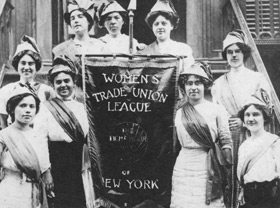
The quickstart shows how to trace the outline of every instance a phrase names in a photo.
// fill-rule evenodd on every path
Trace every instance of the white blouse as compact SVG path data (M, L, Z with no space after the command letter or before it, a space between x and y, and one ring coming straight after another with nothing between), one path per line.
M280 139L278 139L255 163L249 171L249 172L244 175L244 184L254 182L258 182L271 181L276 178L280 177ZM278 137L277 135L266 132L265 135L260 138L254 139L250 137L243 142L239 148L238 157L237 176L240 181L242 168L246 160L253 152L260 148L264 146L267 141L267 138Z

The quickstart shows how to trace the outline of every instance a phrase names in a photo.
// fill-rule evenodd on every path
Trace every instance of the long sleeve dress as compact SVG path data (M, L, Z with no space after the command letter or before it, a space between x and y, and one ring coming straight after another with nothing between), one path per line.
M171 204L171 208L198 208L224 207L223 198L219 198L211 202L210 205L206 205L206 194L207 172L208 163L207 162L207 155L209 150L207 150L194 141L186 130L182 122L182 109L179 109L176 114L175 120L175 124L179 141L182 147L176 160L173 172L172 181ZM223 107L208 101L205 101L193 107L202 115L209 127L213 141L217 139L222 143L222 148L231 148L231 140L229 130L227 113Z

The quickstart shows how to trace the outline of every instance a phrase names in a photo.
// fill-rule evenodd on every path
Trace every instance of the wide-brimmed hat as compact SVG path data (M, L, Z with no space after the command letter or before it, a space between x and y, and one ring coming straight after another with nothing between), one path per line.
M39 49L34 38L24 35L21 40L21 43L17 46L16 51L12 59L12 65L17 71L19 61L23 56L27 54L31 56L34 60L35 61L36 71L39 71L41 67L42 63L42 61Z
M98 12L97 12L99 20L99 26L102 27L104 26L104 24L106 17L110 14L114 12L118 12L119 13L124 17L126 14L127 16L127 12L117 1L113 0L109 0L107 4L103 3L98 9Z
M95 12L94 7L94 2L90 0L70 0L68 1L67 12L64 13L64 19L67 24L70 25L70 17L72 12L76 10L78 10L82 12L87 19L89 23L89 27L88 29L89 31L92 27L94 23L94 16Z
M191 67L186 68L181 72L180 77L182 77L186 75L195 75L203 78L208 81L206 82L212 83L213 79L213 76L210 68L208 64L200 62L195 62L195 63L190 66Z
M145 19L146 22L151 29L153 24L152 20L154 20L153 17L160 14L161 13L167 13L171 15L173 20L172 23L174 27L175 28L176 28L179 22L179 17L174 7L172 2L169 0L157 0L157 1L153 7L152 7L150 11L147 15Z
M53 83L54 77L56 75L61 72L63 72L71 75L75 79L78 73L77 69L76 69L75 65L71 60L71 59L64 55L60 56L58 56L54 59L52 68L49 70L48 75L48 79L50 83Z
M242 43L247 45L248 44L248 40L245 34L242 30L238 29L237 29L233 31L228 33L226 37L223 42L223 51L228 47L233 44L238 43Z

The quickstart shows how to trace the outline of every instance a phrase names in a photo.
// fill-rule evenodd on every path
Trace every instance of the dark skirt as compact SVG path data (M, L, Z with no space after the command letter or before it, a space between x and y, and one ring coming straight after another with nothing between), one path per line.
M279 190L279 179L274 179L273 181L267 182L256 182L245 184L244 189L244 195L245 205L242 206L242 208L278 208L280 207L279 198L280 191Z

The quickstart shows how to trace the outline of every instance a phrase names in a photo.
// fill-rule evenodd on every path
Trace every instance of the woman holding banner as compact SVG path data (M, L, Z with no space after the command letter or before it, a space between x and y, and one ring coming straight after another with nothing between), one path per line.
M99 38L101 39L105 44L103 52L106 53L118 53L129 54L129 36L126 35L122 33L121 34L123 26L126 22L127 16L127 12L117 1L113 0L107 4L103 3L102 5L99 9L100 16L99 20L99 24L101 27L105 27L108 33L104 36ZM133 38L133 50L134 54L137 50L141 50L147 45L143 44L139 44L137 40Z
M192 50L190 46L184 43L178 42L171 39L170 37L172 30L177 28L179 22L179 18L177 13L171 1L167 0L158 0L151 10L147 15L145 19L146 22L153 31L156 38L156 41L149 45L141 54L156 55L164 55L183 56L187 56L185 60L185 67L190 66L194 61Z
M265 130L265 125L271 121L271 108L272 106L265 91L261 90L260 92L252 96L248 100L239 113L239 117L243 121L246 128L250 133L250 135L241 145L238 152L239 160L238 159L237 174L238 178L242 187L239 197L239 202L242 208L279 208L280 204L280 188L279 184L280 166L280 141L279 136L270 133Z
M177 111L175 119L175 124L179 141L181 145L181 149L175 163L172 179L171 208L180 207L197 208L224 207L223 198L223 191L226 181L226 169L231 167L231 150L232 142L229 129L227 112L222 106L208 101L204 97L204 93L212 83L212 75L209 66L198 62L197 62L182 72L179 78L179 85L184 97ZM224 168L221 166L227 166Z
M83 104L73 99L74 95L75 83L77 75L77 71L73 62L68 57L63 56L55 58L53 65L48 74L49 81L53 86L56 93L56 97L45 103L44 107L38 116L39 118L34 121L34 129L41 132L49 141L50 161L52 165L51 172L53 179L55 196L54 201L55 207L80 208L86 208L86 197L88 193L84 189L84 185L89 185L87 180L87 184L83 184L82 170L84 163L83 156L86 152L87 137L89 126L85 109Z

